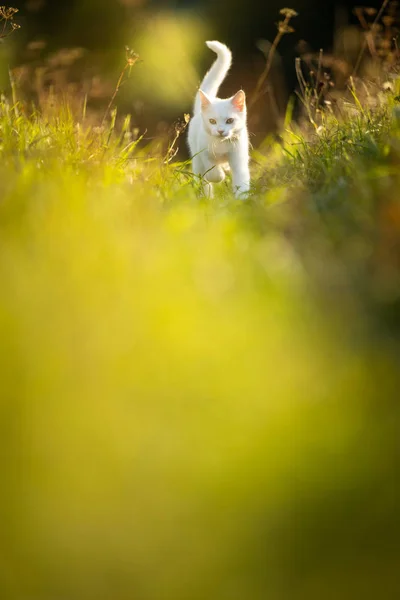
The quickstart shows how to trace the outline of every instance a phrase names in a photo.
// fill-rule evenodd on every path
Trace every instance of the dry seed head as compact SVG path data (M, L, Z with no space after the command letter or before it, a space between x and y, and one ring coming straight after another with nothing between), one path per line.
M139 55L133 50L127 46L125 46L126 56L126 60L129 65L129 66L133 66L139 59Z
M12 7L0 6L0 17L6 20L12 20L14 16L18 11L19 13L19 9Z
M298 16L298 14L294 9L288 8L284 8L280 10L280 13L288 19L294 18L294 17Z
M190 120L190 115L186 113L185 112L183 120L179 120L174 124L175 132L180 135L186 128Z

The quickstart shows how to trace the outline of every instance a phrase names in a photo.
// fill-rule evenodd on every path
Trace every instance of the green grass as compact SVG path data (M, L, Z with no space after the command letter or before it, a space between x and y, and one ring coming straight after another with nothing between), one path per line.
M97 130L75 122L65 108L50 117L29 114L3 100L0 106L0 373L1 384L2 534L0 545L0 587L6 600L103 600L248 600L309 600L396 597L399 525L395 503L398 448L397 421L400 272L399 146L400 128L394 99L342 122L331 118L311 141L292 131L283 145L271 147L267 156L255 153L254 194L247 202L237 202L223 185L214 200L201 199L187 164L165 164L128 138L129 121L119 135L111 125Z

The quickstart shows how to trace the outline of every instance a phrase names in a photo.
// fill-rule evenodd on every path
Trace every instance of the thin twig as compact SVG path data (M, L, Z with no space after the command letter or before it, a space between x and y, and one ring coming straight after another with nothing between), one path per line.
M185 113L183 121L178 121L175 125L175 136L172 141L167 150L164 160L164 164L169 164L176 156L179 150L179 148L175 146L178 140L181 135L185 130L190 120L190 115Z
M278 23L278 31L268 53L266 63L264 69L257 82L256 87L248 103L249 109L253 106L265 92L264 87L272 66L274 57L278 46L284 35L288 33L292 33L294 30L289 24L290 20L298 14L293 9L282 9L280 14L284 15L284 20Z
M101 123L103 126L110 112L116 97L118 94L121 87L124 82L125 75L127 71L131 69L139 59L139 55L138 55L128 47L126 47L126 63L121 73L117 82L116 87L111 98L104 115Z
M355 77L357 73L359 68L366 49L372 39L369 36L365 35L364 40L357 59L355 66L353 70L352 77ZM391 0L384 0L371 26L370 31L373 38L372 32L376 26L390 1Z

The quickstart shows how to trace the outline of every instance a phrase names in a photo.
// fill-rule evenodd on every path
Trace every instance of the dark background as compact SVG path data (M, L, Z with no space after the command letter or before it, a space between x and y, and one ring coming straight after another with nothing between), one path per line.
M311 51L318 52L321 47L326 53L332 50L336 30L356 21L351 9L360 4L356 0L222 0L12 0L11 4L20 10L16 18L22 29L13 38L16 49L12 59L15 66L27 61L26 48L30 41L40 39L46 42L46 53L56 52L60 48L83 47L93 54L101 57L90 72L91 76L98 70L102 77L115 81L118 76L125 44L131 44L148 23L150 18L159 11L169 11L178 16L195 14L205 25L206 39L219 39L231 47L234 57L234 68L229 82L223 86L222 92L233 93L239 85L247 91L253 89L265 62L256 44L261 39L272 41L275 36L280 9L287 6L296 10L299 14L293 21L295 32L284 37L279 47L279 64L275 65L271 80L277 95L279 110L283 111L289 95L297 85L293 59L299 54L299 42L305 41ZM135 90L135 96L146 108L137 118L137 125L151 130L157 117L169 123L181 110L190 111L187 98L179 109L156 99L153 104L148 97L140 98L141 88L139 84ZM273 128L273 118L269 119L271 108L266 101L259 129L260 135ZM195 66L200 78L210 64L210 56L206 49L199 57ZM121 93L118 100L125 112L131 112L132 95L127 94ZM361 3L378 9L381 4L381 0Z
M339 8L343 8L350 20L353 7L360 4L357 0L279 0L83 0L12 0L11 4L20 10L19 21L23 23L25 31L33 35L46 36L53 46L69 44L83 45L95 49L113 42L117 33L123 32L125 19L135 13L140 17L144 9L169 9L179 11L193 11L213 23L216 33L230 45L245 52L251 50L254 40L263 37L272 38L275 32L275 24L279 10L286 5L300 13L296 20L296 29L299 38L306 40L316 49L323 48L328 50L332 44L334 30ZM378 8L382 4L378 1L361 2L361 4Z

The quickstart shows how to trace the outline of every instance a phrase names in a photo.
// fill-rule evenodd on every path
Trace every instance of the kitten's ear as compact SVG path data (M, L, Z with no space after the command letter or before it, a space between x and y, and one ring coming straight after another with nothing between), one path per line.
M244 90L240 90L232 97L231 102L236 109L241 113L244 109L246 105L246 99Z
M207 95L200 89L199 90L199 94L201 102L201 107L203 110L207 108L211 103L211 101Z

